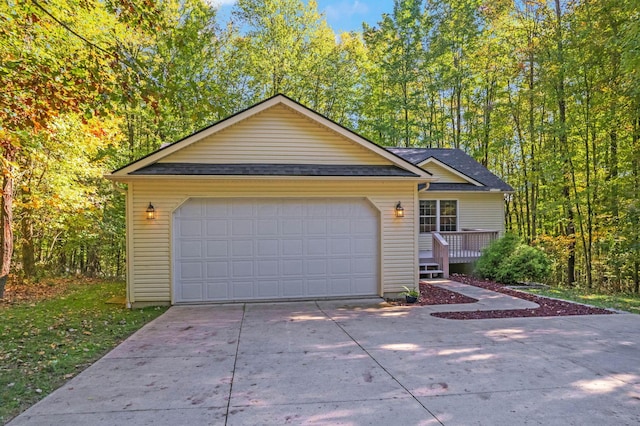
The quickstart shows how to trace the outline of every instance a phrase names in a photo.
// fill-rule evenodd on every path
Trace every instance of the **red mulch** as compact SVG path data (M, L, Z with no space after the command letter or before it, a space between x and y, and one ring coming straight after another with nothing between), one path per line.
M600 308L588 306L570 302L548 298L514 290L497 283L463 275L455 275L450 279L466 284L490 290L533 302L538 304L539 308L531 309L493 310L483 311L457 312L444 312L432 313L431 315L441 318L452 319L490 319L499 318L532 317L567 316L576 315L595 315L612 314L616 312Z
M476 303L478 300L461 294L456 292L445 289L426 283L420 283L420 291L421 295L418 303L421 305L434 305L453 304Z

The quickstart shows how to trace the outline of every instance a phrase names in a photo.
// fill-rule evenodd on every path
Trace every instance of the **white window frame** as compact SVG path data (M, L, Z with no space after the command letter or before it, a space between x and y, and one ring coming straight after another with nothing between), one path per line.
M456 199L420 199L419 202L419 210L418 214L419 220L419 228L420 234L428 234L434 232L447 232L449 231L441 231L441 202L454 202L456 207L455 214L455 230L450 232L456 232L459 228L459 220L460 216L459 211L459 201ZM435 230L429 231L422 231L422 217L434 217L432 216L422 216L422 202L436 202L435 213L436 211L435 220ZM446 217L453 217L451 216L443 216Z

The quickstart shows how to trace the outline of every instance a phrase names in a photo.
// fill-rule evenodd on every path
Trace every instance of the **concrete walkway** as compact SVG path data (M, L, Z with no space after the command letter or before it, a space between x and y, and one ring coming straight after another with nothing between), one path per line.
M500 319L459 321L431 317L433 311L529 308L535 304L485 290L445 280L439 284L479 299L477 304L424 307L383 307L380 300L337 301L174 307L55 392L14 420L10 425L260 425L275 424L472 425L640 425L640 316L629 314L569 317Z

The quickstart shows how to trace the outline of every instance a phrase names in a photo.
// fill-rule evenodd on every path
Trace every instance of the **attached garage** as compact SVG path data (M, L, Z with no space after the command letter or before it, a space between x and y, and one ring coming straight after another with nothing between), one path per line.
M282 95L278 95L114 171L106 177L123 186L127 194L127 298L130 306L166 304L305 299L383 295L416 285L418 280L418 246L416 218L417 187L432 180L429 173Z
M379 295L379 214L369 202L363 199L292 198L285 199L196 198L187 201L174 212L173 242L174 246L174 299L175 303L265 300Z

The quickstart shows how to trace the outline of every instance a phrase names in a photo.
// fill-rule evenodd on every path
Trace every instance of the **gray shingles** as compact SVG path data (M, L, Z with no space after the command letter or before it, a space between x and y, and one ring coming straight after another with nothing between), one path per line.
M237 176L241 175L256 176L335 176L356 177L360 176L379 177L417 177L418 175L393 165L326 165L304 164L254 164L250 163L240 164L213 164L191 163L155 163L131 173L135 175L196 175Z
M430 158L435 159L468 177L484 185L484 187L479 187L475 185L463 186L454 186L459 184L432 183L429 190L440 190L444 191L459 190L480 191L497 190L505 192L512 192L513 188L463 151L458 149L434 148L386 148L391 152L416 165L420 164Z

